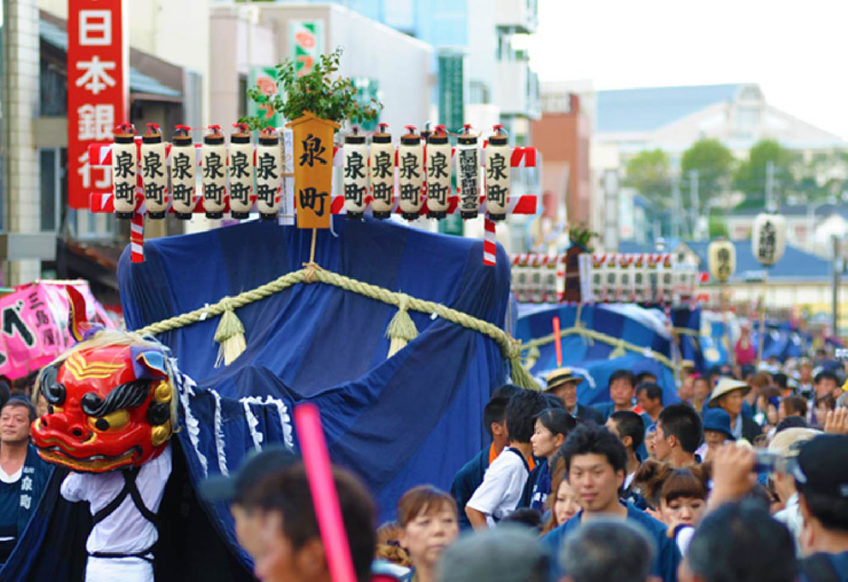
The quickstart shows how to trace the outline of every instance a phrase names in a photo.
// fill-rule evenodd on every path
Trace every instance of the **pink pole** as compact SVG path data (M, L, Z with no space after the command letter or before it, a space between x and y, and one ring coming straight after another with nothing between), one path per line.
M561 367L563 359L561 339L561 333L560 320L558 316L554 316L552 321L554 338L557 367Z
M296 406L294 411L295 425L312 496L316 516L327 559L329 571L333 582L356 582L347 536L337 495L332 476L330 461L322 427L318 408L309 402Z

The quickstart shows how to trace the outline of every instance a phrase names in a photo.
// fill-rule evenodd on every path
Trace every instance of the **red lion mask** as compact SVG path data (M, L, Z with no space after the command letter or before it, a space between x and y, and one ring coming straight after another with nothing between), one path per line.
M40 455L46 461L66 466L76 471L99 473L144 464L162 452L176 425L176 393L169 370L168 358L162 347L131 335L117 332L101 332L70 350L61 361L55 362L42 370L38 382L39 390L48 402L48 413L32 423L32 437Z

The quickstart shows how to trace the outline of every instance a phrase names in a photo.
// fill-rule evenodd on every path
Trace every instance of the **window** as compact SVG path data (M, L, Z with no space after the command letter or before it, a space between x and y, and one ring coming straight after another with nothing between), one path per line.
M238 80L238 117L240 118L247 115L247 102L248 80L246 75L239 75Z
M40 173L40 230L46 232L58 230L62 183L61 178L61 157L58 149L40 149L39 153Z

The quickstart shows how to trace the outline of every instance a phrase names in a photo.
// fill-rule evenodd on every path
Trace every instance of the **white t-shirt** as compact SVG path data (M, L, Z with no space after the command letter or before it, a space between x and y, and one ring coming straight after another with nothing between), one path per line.
M109 515L93 527L86 544L88 553L105 552L131 554L141 552L152 546L159 539L156 527L142 515L128 494L123 502ZM61 495L70 502L89 501L92 516L106 506L120 493L125 482L120 470L99 474L70 472L61 485ZM147 508L154 513L158 511L172 466L171 448L169 444L160 455L142 466L136 478L136 485Z
M525 462L520 454L505 448L492 463L485 473L483 481L466 505L487 515L488 526L493 527L497 521L507 516L515 510L529 476L529 472Z

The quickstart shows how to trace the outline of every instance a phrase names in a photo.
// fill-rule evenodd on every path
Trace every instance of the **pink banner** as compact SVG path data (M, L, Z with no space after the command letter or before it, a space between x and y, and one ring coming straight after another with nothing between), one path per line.
M104 324L108 327L115 327L105 312L92 295L87 283L83 281L64 282L38 282L19 286L14 292L0 298L0 375L12 380L22 377L44 366L68 348L73 341L68 331L69 302L65 290L66 283L72 285L82 293L86 300L88 320Z

